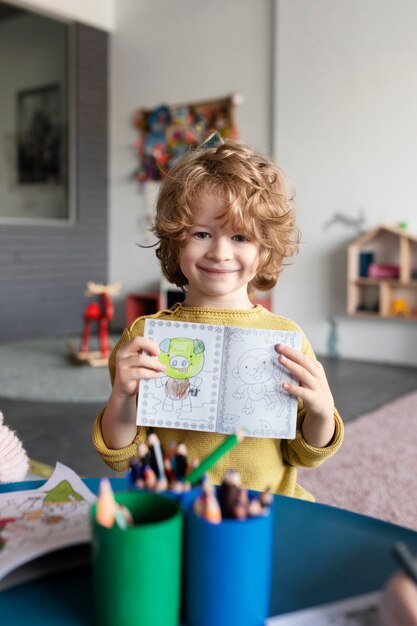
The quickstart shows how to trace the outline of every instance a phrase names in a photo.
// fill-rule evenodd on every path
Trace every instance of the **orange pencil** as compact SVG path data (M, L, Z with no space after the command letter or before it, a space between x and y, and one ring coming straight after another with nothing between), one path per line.
M205 507L204 518L208 521L215 524L219 524L221 522L222 518L220 507L215 495L213 491L212 493L207 494L207 497Z
M215 494L215 489L208 479L203 484L201 492L195 501L193 507L195 514L212 523L217 524L221 522L222 517L220 507Z
M96 512L96 519L99 524L107 528L114 526L115 516L115 508L116 508L114 496L109 479L107 478L102 478L100 482L99 489Z

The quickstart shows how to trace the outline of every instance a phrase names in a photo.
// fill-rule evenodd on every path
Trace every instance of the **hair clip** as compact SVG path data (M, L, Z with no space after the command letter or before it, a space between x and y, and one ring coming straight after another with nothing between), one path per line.
M199 147L202 148L214 148L225 143L218 131L213 131L207 138Z

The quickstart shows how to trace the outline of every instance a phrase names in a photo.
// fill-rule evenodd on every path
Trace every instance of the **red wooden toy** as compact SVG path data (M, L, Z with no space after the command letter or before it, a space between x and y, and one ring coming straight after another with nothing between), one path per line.
M109 342L109 322L114 318L114 307L111 297L120 294L121 283L103 284L88 281L85 296L97 296L97 300L86 305L83 313L84 325L82 334L80 351L76 351L70 342L68 342L68 348L74 358L79 362L86 362L91 365L96 366L106 365L111 349ZM98 327L99 351L90 351L89 346L92 323L97 323Z

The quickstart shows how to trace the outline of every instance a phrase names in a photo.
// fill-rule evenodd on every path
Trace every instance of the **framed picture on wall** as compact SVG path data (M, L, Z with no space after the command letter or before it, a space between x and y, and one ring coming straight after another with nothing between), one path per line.
M139 166L135 173L135 178L141 182L161 180L169 169L191 148L203 142L211 132L216 131L224 138L238 138L238 132L235 120L235 108L241 101L241 96L234 94L224 97L211 100L174 105L162 104L151 110L142 109L137 112L134 122L140 133L140 137L137 143Z
M35 184L56 183L61 180L62 172L62 164L63 132L60 87L56 84L18 92L17 97L17 178L19 184Z

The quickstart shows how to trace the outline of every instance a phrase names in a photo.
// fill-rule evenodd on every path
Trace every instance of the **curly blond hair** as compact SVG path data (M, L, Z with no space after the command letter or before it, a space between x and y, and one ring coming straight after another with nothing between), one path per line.
M295 224L294 193L291 184L283 171L265 157L255 152L240 142L228 140L215 148L200 147L187 153L166 175L162 183L157 203L153 232L158 239L156 251L164 276L171 282L182 288L186 288L188 282L179 266L179 250L187 242L193 223L193 204L202 193L225 202L226 207L220 218L225 227L245 235L258 243L260 252L257 273L249 285L249 290L269 290L276 284L283 265L283 260L298 252L299 232Z

